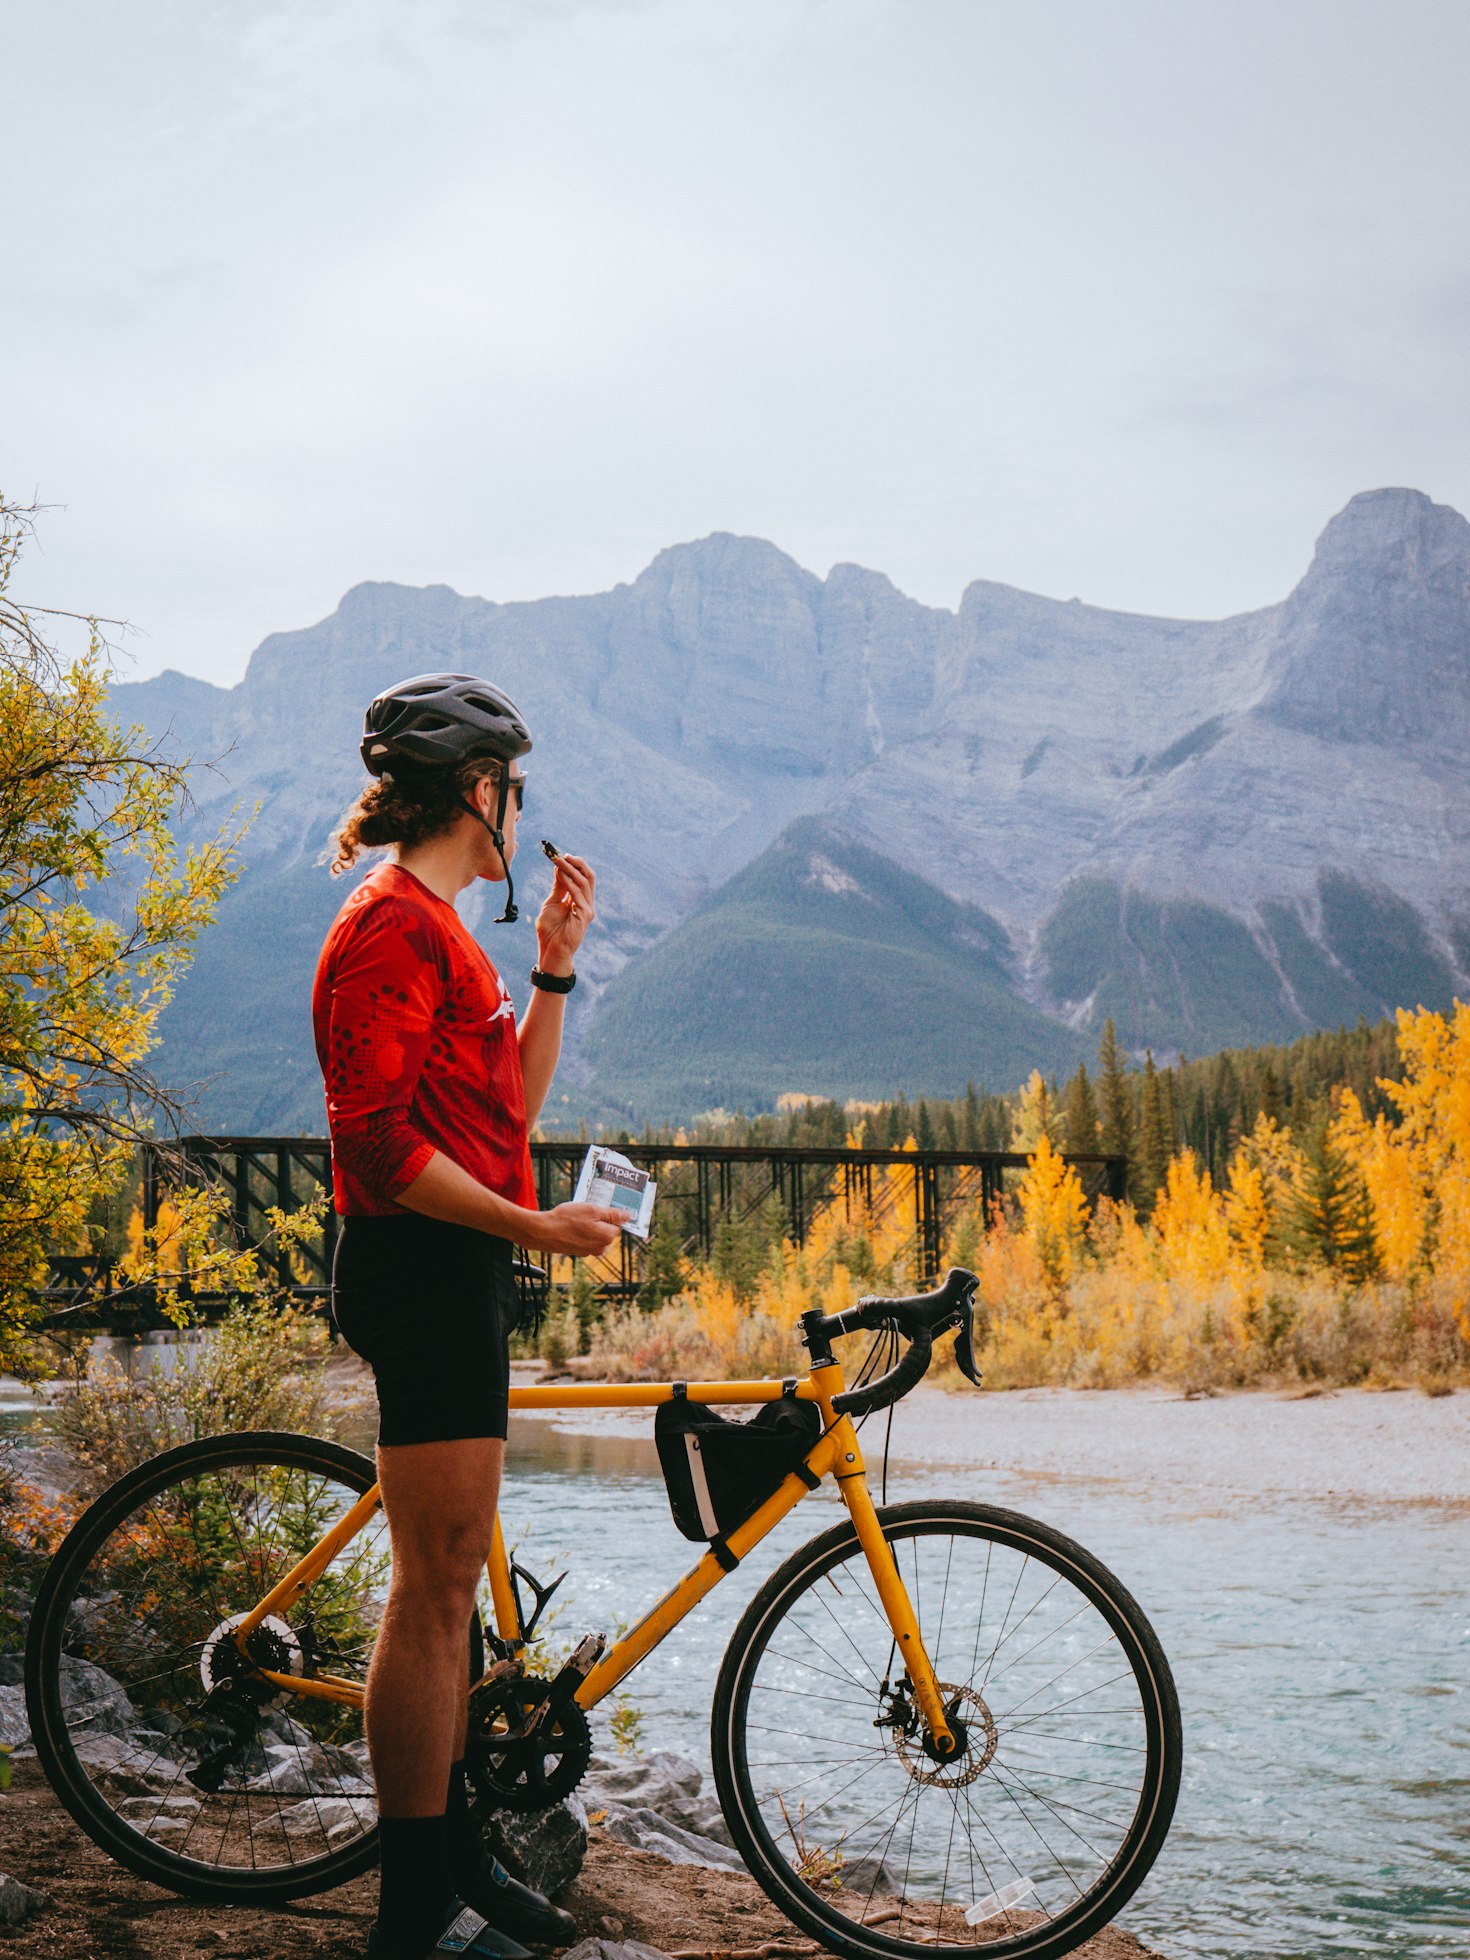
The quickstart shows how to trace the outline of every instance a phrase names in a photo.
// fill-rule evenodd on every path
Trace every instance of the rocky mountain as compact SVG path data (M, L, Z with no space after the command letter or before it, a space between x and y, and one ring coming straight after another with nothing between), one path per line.
M604 594L500 605L436 587L358 586L327 621L265 640L233 690L171 674L116 689L117 709L201 760L191 830L212 829L232 806L258 804L245 870L166 1018L164 1072L202 1082L201 1119L223 1129L321 1128L307 1011L311 962L342 892L317 862L333 823L362 781L355 751L364 703L391 679L435 667L486 673L514 693L536 732L525 831L587 854L600 868L600 926L570 1018L564 1115L673 1115L798 1088L845 1095L1011 1082L1028 1066L1068 1067L1111 1012L1130 1047L1195 1053L1448 998L1470 985L1470 524L1415 490L1359 495L1326 528L1302 583L1279 605L1219 622L1129 616L977 581L954 613L917 605L876 572L840 565L820 580L766 542L720 535L664 551L638 579ZM533 955L528 925L491 929L488 893L466 896L467 915L517 989ZM544 892L546 867L535 853L520 859L527 912Z

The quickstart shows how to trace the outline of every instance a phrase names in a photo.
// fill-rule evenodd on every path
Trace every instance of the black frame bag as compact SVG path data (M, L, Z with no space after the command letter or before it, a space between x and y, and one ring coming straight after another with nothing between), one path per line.
M657 1407L654 1436L676 1526L687 1539L709 1543L727 1570L738 1562L725 1543L726 1535L743 1521L794 1471L813 1489L821 1482L802 1462L822 1433L821 1415L815 1402L795 1399L796 1378L784 1382L782 1400L764 1404L752 1419L734 1422L707 1405L689 1402L685 1382L673 1383L674 1399Z

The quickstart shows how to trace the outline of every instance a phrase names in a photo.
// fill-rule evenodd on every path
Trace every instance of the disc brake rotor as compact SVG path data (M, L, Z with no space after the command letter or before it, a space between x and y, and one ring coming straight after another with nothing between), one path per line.
M910 1737L897 1728L892 1730L894 1749L910 1777L918 1784L953 1789L973 1783L989 1765L998 1745L998 1733L993 1716L981 1696L971 1688L941 1681L936 1683L943 1698L947 1718L961 1718L965 1729L965 1745L952 1762L940 1764L924 1751L921 1735Z

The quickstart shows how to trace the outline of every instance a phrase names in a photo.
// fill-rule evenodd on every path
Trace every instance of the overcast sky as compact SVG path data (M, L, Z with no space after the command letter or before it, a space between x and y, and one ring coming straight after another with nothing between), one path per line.
M633 577L662 546L721 528L768 537L821 575L841 559L876 567L920 599L952 607L975 576L1127 609L1209 617L1274 601L1292 586L1326 518L1358 489L1399 482L1470 511L1470 7L1461 0L713 0L290 0L53 0L5 10L0 35L7 187L0 300L0 485L57 506L19 583L31 599L126 616L139 675L167 666L232 682L263 634L320 618L360 579L436 582L499 599L593 590Z

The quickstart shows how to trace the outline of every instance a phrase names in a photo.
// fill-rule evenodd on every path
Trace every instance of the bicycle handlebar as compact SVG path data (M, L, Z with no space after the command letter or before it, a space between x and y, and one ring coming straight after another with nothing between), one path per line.
M839 1315L823 1315L817 1310L801 1316L802 1333L815 1366L829 1356L832 1337L894 1325L911 1343L894 1368L872 1383L847 1390L832 1399L837 1412L863 1416L895 1402L917 1385L931 1365L934 1337L952 1326L958 1329L956 1361L967 1378L978 1384L980 1378L973 1354L972 1305L978 1277L964 1269L952 1268L941 1286L930 1293L898 1299L869 1296Z

